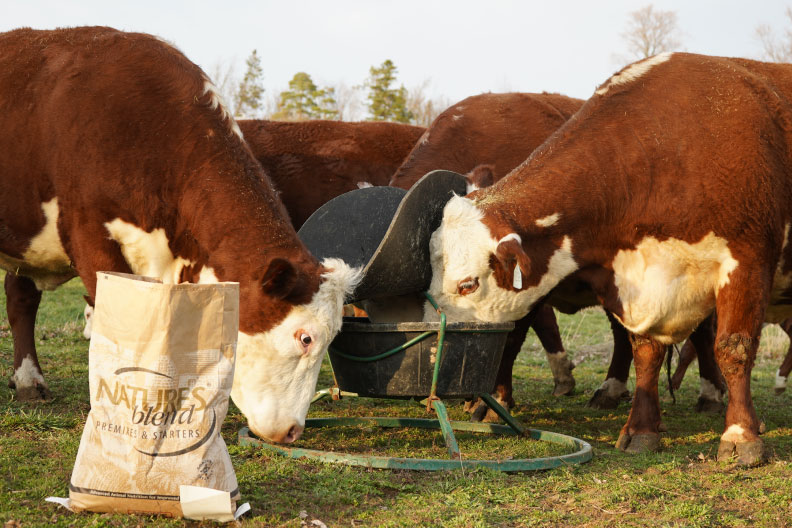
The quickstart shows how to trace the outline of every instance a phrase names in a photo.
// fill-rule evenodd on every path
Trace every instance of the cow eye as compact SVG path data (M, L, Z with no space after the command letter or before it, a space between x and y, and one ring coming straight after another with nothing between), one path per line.
M301 343L306 347L310 345L312 341L312 338L307 334L303 333L302 335L301 333L300 339Z
M468 277L460 281L457 286L457 290L459 295L467 295L472 293L476 291L479 286L479 282L478 278L472 278Z

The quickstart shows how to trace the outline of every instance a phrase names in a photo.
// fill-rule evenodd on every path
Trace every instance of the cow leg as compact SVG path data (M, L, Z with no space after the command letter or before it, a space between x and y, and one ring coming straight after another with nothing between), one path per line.
M571 395L574 391L575 385L575 380L572 372L574 365L569 359L562 343L554 310L551 306L544 304L537 310L535 318L531 325L545 350L549 365L553 374L554 384L553 396Z
M631 409L627 422L623 428L616 444L617 449L630 453L638 453L658 450L660 443L660 431L664 429L661 422L658 389L659 376L665 355L665 346L658 342L646 336L630 335L636 374L636 387Z
M689 366L697 356L697 349L688 338L683 346L680 352L679 362L675 370L671 380L671 384L674 390L679 389Z
M715 360L714 351L714 340L713 315L701 322L688 339L697 354L699 366L700 384L700 392L696 407L696 412L720 413L725 409L724 398L726 391L726 384Z
M495 398L505 409L511 409L516 404L513 395L513 366L527 335L537 311L536 307L524 317L515 322L515 328L508 334L495 382ZM475 421L496 422L500 418L483 401L477 401L473 409L471 419Z
M31 279L8 272L5 279L6 307L14 344L14 373L9 382L9 387L16 389L16 398L20 401L27 401L50 398L51 394L46 383L38 360L35 346L34 329L36 317L42 294Z
M792 371L792 318L783 320L780 326L790 338L790 344L786 355L776 374L774 390L776 394L780 394L784 392L786 388L787 381L790 371Z
M599 409L615 409L621 401L630 397L630 393L627 389L627 382L633 357L629 334L610 312L605 311L612 329L614 341L614 349L610 365L604 382L596 391L587 404L588 407Z
M736 454L738 465L752 466L763 462L765 457L762 441L759 437L760 424L754 408L750 391L750 376L758 347L767 295L759 285L771 283L759 277L736 276L733 271L729 283L719 291L716 303L717 309L717 331L715 341L715 357L728 386L729 398L726 414L725 426L718 452L718 460L727 460ZM747 284L751 287L740 287Z

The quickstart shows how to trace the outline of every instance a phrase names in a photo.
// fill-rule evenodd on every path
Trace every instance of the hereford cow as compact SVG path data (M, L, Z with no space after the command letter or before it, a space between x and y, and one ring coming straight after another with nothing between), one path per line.
M680 342L717 308L715 355L730 394L718 459L736 458L741 465L760 463L764 455L750 389L750 376L767 307L779 318L792 316L792 246L788 245L792 213L792 183L787 174L792 162L792 66L744 60L677 53L658 55L631 65L609 79L568 123L503 180L466 198L456 196L447 204L442 222L430 241L433 275L430 291L453 320L507 321L522 317L565 278L571 277L589 284L600 301L630 331L637 378L632 410L616 445L632 453L658 448L661 423L658 393L658 378L666 344Z
M426 173L438 169L450 170L467 175L468 192L490 185L523 161L582 106L583 101L557 94L510 93L500 94L487 93L469 97L451 106L436 118L390 180L390 185L408 189ZM575 382L572 372L573 365L568 358L559 334L554 311L548 306L541 306L516 323L507 340L496 381L496 398L509 409L515 404L512 394L512 370L514 362L529 330L533 328L545 349L554 380L554 395L568 395L574 390ZM480 420L487 407L479 406L473 417ZM497 420L495 412L489 412L487 420Z
M405 124L381 122L366 122L354 123L334 121L281 122L261 120L242 120L237 121L251 150L271 179L291 217L294 226L297 230L315 210L334 197L363 186L385 186L424 132L424 128Z
M157 277L166 283L236 281L240 284L240 330L232 397L257 435L277 441L293 441L300 435L325 348L339 329L344 295L352 289L359 273L336 259L318 263L301 243L271 185L206 76L177 50L157 38L95 26L51 31L17 30L0 35L0 265L7 271L5 284L9 320L14 338L15 359L12 381L20 400L49 394L34 348L33 327L41 293L79 275L92 299L95 292L97 270L109 270Z
M452 106L438 116L390 180L390 185L408 189L427 172L437 169L445 169L468 174L468 192L491 185L520 164L583 105L584 101L557 94L508 93L504 94L487 93L467 98ZM545 348L554 379L554 395L571 394L575 385L571 363L563 347L552 307L542 304L516 324L507 341L496 380L497 399L508 408L513 407L512 368L527 333L532 327ZM605 380L588 403L597 408L615 408L627 394L627 381L632 358L629 340L621 326L611 317L614 339L613 359ZM596 302L595 298L587 292L574 292L552 305L566 313L573 313ZM473 417L478 419L486 408L482 406ZM488 413L488 419L498 419L494 413Z

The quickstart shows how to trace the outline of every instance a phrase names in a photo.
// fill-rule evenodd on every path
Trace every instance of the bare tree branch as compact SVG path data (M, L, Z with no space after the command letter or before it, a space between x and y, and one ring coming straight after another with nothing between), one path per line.
M428 127L440 113L450 106L450 101L445 97L441 97L430 99L428 95L429 87L431 80L427 78L420 84L408 90L407 99L407 107L413 116L410 123L420 126Z
M676 12L656 10L651 4L631 13L626 30L622 35L627 45L630 60L636 60L650 57L659 53L676 50L681 47L681 37Z
M342 81L334 86L335 94L335 107L338 115L337 119L343 121L358 121L363 119L364 113L364 107L360 91L360 87L354 86L349 86Z
M764 24L757 26L755 32L756 37L760 42L763 49L762 59L774 62L792 62L792 29L788 28L784 29L783 39L779 40L775 33L769 25ZM787 19L792 23L792 8L787 7L786 12Z

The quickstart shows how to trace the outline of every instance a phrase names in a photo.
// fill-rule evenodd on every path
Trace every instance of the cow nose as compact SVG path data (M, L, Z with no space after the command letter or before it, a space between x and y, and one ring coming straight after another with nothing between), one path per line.
M285 443L291 443L297 440L301 435L305 427L298 425L293 425L289 430L287 434L283 437L282 442Z

